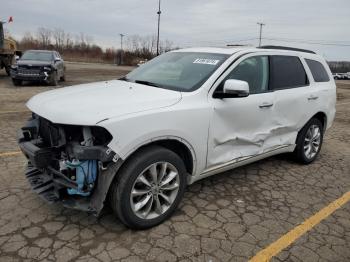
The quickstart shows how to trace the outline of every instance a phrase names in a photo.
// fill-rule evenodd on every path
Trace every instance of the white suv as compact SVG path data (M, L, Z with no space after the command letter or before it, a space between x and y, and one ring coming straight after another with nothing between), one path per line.
M325 130L331 126L335 115L336 87L331 73L324 59L310 51L280 47L279 49L270 46L265 48L194 48L174 51L162 55L146 63L119 80L87 84L45 92L31 98L27 105L34 117L19 131L19 145L29 161L26 175L34 191L50 202L60 201L66 206L81 209L99 215L107 199L122 222L133 228L147 228L157 225L169 217L181 200L186 186L206 177L280 153L292 152L299 162L306 164L313 162L320 151Z

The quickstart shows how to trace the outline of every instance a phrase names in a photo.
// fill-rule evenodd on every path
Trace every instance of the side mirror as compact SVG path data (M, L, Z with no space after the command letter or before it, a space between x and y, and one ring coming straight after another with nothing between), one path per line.
M55 58L54 61L55 63L61 61L61 59L59 58Z
M213 97L216 98L228 98L245 97L249 96L249 86L248 82L239 80L231 79L225 81L224 85L223 90L222 92L215 92Z

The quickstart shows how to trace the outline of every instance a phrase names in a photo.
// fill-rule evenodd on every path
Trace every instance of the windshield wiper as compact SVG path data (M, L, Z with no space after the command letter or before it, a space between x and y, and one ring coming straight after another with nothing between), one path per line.
M157 84L152 82L141 80L136 80L133 82L146 85L150 86L159 87L161 86Z

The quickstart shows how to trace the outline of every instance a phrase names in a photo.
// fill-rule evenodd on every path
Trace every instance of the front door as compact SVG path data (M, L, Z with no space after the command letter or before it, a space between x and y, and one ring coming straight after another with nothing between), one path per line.
M210 124L208 140L208 145L207 168L211 168L218 165L223 164L238 158L257 155L276 147L279 143L273 135L276 124L275 125L274 93L269 90L269 56L249 56L251 57L241 59L221 82L217 88L218 91L222 90L224 83L227 79L233 79L242 80L248 82L250 93L248 97L218 99L210 98L213 108L213 113Z

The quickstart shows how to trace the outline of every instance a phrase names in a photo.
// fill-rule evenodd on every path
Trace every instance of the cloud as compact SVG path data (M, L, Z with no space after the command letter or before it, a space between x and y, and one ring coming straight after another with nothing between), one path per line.
M162 0L161 31L161 38L170 40L179 46L223 46L229 43L242 43L257 45L258 29L256 22L261 21L267 24L263 29L263 37L271 39L281 39L285 41L269 40L263 40L263 44L287 45L315 50L330 60L350 60L350 46L336 46L309 44L300 42L325 43L330 43L350 45L350 37L348 33L350 24L350 17L348 13L350 9L350 0L317 0L312 1L296 0L249 0L176 0ZM126 1L108 0L62 0L58 1L50 0L20 0L16 1L1 1L0 17L4 20L13 15L15 22L7 26L14 36L19 38L27 31L35 32L38 27L61 28L68 32L77 34L83 32L93 37L95 43L105 46L119 46L119 33L130 35L136 34L145 35L151 35L156 33L157 25L157 8L158 0L130 0ZM252 38L256 39L247 41L237 41Z

